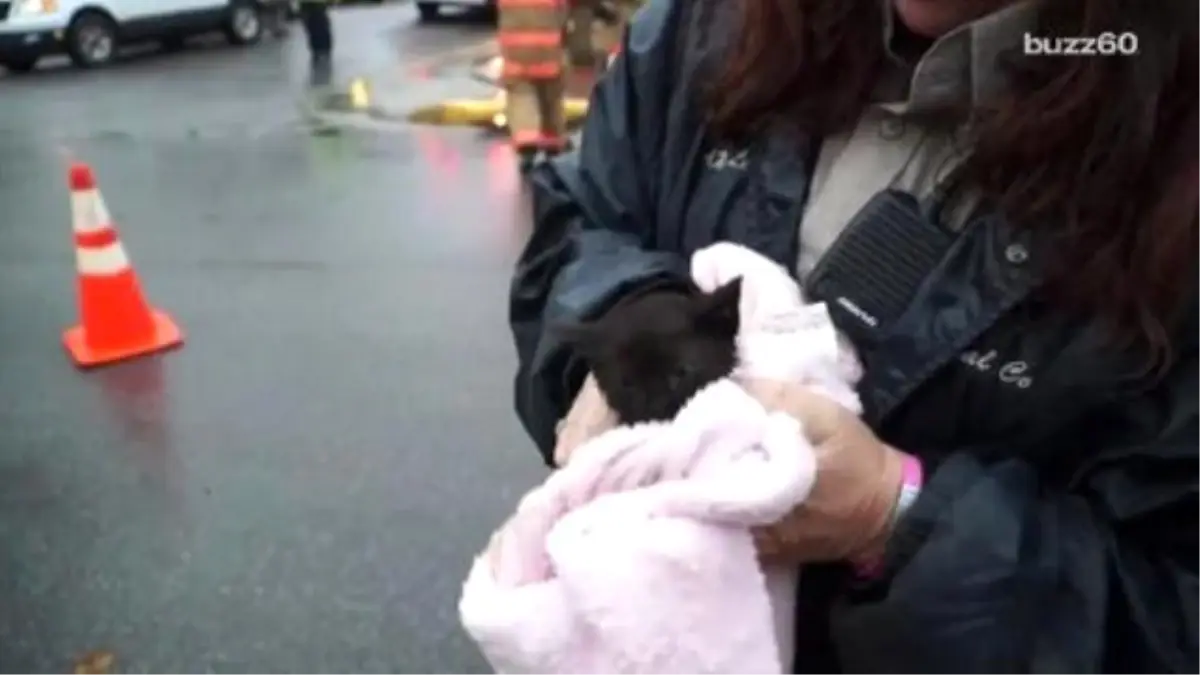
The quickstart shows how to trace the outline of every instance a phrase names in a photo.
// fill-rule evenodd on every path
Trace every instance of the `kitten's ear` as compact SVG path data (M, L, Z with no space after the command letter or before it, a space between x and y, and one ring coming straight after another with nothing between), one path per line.
M599 338L599 331L596 323L586 322L561 322L553 326L552 331L558 338L575 349L583 358L588 358L594 355L598 346Z
M728 337L735 337L739 327L740 305L742 278L738 277L715 289L712 293L703 296L696 314L697 324L709 330Z

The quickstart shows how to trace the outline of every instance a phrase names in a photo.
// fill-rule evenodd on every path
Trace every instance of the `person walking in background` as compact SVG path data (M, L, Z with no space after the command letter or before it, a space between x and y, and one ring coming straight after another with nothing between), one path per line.
M328 12L328 0L300 0L299 8L301 21L304 27L314 70L321 69L327 69L330 63L333 44L333 39L330 18Z
M533 165L538 157L557 154L568 148L568 143L564 108L565 74L563 35L566 16L565 0L499 0L498 42L503 63L503 79L507 109L506 116L513 146L524 170Z

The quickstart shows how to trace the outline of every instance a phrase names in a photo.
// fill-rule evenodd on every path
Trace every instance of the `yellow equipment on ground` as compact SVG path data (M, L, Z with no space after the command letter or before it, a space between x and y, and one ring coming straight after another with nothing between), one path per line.
M448 99L433 105L420 107L409 114L409 121L422 124L472 126L498 130L507 130L506 100L505 91L501 88L494 97L478 99ZM503 60L498 56L490 59L473 73L475 79L500 88L500 79L503 68ZM566 119L569 126L576 124L586 115L588 102L586 98L566 97L563 102Z
M366 111L370 109L370 95L368 86L366 80L361 77L357 77L351 82L348 93L349 104L351 109L357 111Z

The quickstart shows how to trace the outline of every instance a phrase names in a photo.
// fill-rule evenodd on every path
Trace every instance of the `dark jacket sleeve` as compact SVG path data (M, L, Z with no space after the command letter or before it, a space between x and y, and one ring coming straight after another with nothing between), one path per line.
M595 317L627 294L664 285L678 285L687 275L686 262L675 254L653 250L659 178L657 159L664 141L678 9L673 0L652 0L639 12L626 34L623 52L593 91L578 153L566 155L533 173L534 231L517 264L510 297L509 319L518 355L518 370L515 380L515 405L519 418L547 462L551 462L556 422L564 415L585 374L584 366L554 334L554 326L564 321Z
M1125 403L1103 425L1105 440L1080 449L1081 467L1058 480L1056 473L1015 459L987 464L975 452L954 454L935 469L914 506L899 525L891 549L891 578L881 583L874 598L850 600L834 610L832 633L846 672L886 672L1197 673L1198 540L1197 363L1194 345L1162 386Z

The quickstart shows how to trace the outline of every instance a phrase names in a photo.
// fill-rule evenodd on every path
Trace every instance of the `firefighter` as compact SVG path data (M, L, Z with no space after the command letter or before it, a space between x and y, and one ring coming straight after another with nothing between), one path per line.
M506 116L512 143L520 159L522 169L530 168L539 155L550 156L566 150L568 146L564 107L565 85L563 34L566 10L564 0L499 0L499 24L497 38L503 63L503 77L507 112Z
M594 34L598 20L597 11L598 0L568 0L568 14L566 28L566 48L569 65L573 69L581 69L594 68L596 64L596 50Z
M311 59L314 69L327 69L330 63L333 41L330 18L328 11L329 0L300 0L299 5L300 18L306 34Z

